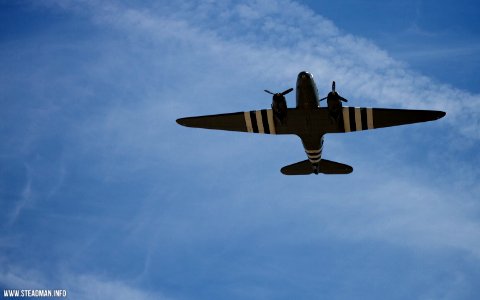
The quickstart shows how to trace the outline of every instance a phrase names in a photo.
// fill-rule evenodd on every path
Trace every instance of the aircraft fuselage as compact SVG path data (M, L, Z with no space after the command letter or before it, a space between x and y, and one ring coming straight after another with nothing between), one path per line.
M296 109L305 109L305 123L308 128L310 121L310 115L308 111L318 109L320 105L317 88L312 75L306 71L302 71L297 75L296 98ZM318 174L323 148L323 135L320 136L312 131L312 135L306 135L300 136L306 154L312 166L314 173Z

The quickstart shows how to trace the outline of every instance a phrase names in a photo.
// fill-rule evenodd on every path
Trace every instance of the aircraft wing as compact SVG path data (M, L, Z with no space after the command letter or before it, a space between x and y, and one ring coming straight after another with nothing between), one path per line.
M349 132L374 129L430 121L436 120L442 118L446 113L442 111L426 110L395 109L375 108L350 107L343 107L342 112L339 117L336 128L329 127L329 129L324 133L345 132ZM328 110L320 113L320 118L325 118L325 113L328 113Z
M222 114L211 115L181 118L176 120L178 124L189 127L233 131L268 134L284 134L293 133L291 127L289 130L288 126L280 124L274 117L272 109L262 109L264 110L259 110Z
M436 120L444 116L446 112L429 110L388 109L380 108L348 107L343 107L342 111L336 120L331 117L328 108L324 107L312 110L308 110L292 108L288 108L286 121L282 124L274 117L271 109L267 109L232 113L190 117L177 119L177 123L184 126L209 129L233 131L267 134L295 134L301 136L306 136L316 133L322 135L326 133L339 133L365 130L423 122Z

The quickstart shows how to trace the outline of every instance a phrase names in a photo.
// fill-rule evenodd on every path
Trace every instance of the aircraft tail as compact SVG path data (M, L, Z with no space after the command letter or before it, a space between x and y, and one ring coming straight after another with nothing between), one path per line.
M332 161L324 159L321 159L319 163L319 173L330 174L348 174L354 170L351 166ZM313 166L309 160L305 160L284 167L280 170L285 175L308 175L314 173Z

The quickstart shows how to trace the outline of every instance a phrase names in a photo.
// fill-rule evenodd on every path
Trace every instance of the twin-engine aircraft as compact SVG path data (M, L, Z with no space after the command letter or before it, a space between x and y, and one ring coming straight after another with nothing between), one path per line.
M354 170L351 166L328 160L322 158L324 135L328 133L343 133L416 123L436 120L442 118L446 113L442 111L352 107L343 107L342 102L349 101L337 93L335 89L335 82L332 83L332 91L324 98L319 98L317 88L312 75L305 71L298 73L296 89L296 108L287 108L285 95L294 90L291 88L281 93L266 92L273 95L271 109L266 109L224 114L181 118L177 120L178 124L189 127L267 134L291 134L298 135L302 141L305 152L308 159L283 167L280 172L287 175L329 174L348 174ZM320 102L327 99L327 107L320 107Z

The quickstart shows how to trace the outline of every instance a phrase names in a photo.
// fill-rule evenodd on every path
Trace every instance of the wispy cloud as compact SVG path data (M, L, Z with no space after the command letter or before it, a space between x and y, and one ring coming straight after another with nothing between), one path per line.
M7 264L0 274L0 285L6 289L39 289L44 290L46 289L55 290L59 289L66 290L68 298L82 299L104 299L108 298L123 299L160 299L164 300L173 298L164 296L159 290L154 292L133 287L127 283L119 280L112 280L99 275L83 274L82 275L63 272L55 277L55 281L50 281L44 272L40 270L29 268L10 268Z
M355 95L360 100L354 99L354 103L373 105L416 108L429 108L446 110L448 114L446 120L453 131L476 144L480 133L477 115L480 111L479 96L438 83L411 70L401 62L396 61L368 40L341 32L332 22L291 1L267 2L248 1L237 5L232 3L207 3L168 5L159 11L155 5L148 9L127 5L98 2L90 2L82 8L82 13L87 14L100 24L110 26L128 35L131 42L127 47L133 48L146 43L150 45L144 52L155 64L156 59L154 53L156 48L169 48L165 44L175 45L177 57L189 57L190 71L200 68L204 77L195 84L196 75L183 73L184 67L181 63L176 71L175 65L166 66L171 73L170 81L177 87L175 80L185 80L191 92L219 86L224 81L230 86L229 76L217 78L219 71L230 72L238 91L259 80L278 85L291 83L296 73L302 69L312 70L321 88L325 89L322 83L335 79L341 84L345 94ZM434 186L426 187L424 181L418 184L408 180L395 185L396 179L392 178L384 187L366 195L364 200L369 199L377 206L395 190L398 197L394 199L403 213L389 209L384 213L392 220L372 219L378 221L360 233L400 241L405 234L414 243L453 245L476 253L478 238L471 235L477 226L473 220L461 221L467 211L460 211L457 218L447 217L452 208L439 209L452 198L445 198ZM153 96L143 100L142 105L132 110L119 107L110 110L106 118L99 118L99 122L84 128L101 128L105 138L115 140L103 145L115 144L123 146L114 150L115 157L124 153L144 153L149 158L153 150L169 155L167 149L173 149L179 144L155 143L172 129L171 121L181 114L212 113L208 106L216 107L218 111L248 108L253 101L239 105L240 97L236 96L226 101L219 101L204 91L192 97L190 92L174 91L167 89L160 103ZM203 156L209 161L218 157L218 153L233 151L230 146L218 144L213 156L200 153L195 159ZM449 239L424 239L448 227L465 234L454 235L453 231L444 232ZM156 124L155 115L162 119L155 130L146 132L142 129ZM420 198L410 193L400 196L404 190L416 191ZM432 226L422 222L426 217L431 219ZM427 214L429 204L438 208ZM201 62L202 58L213 66L208 68ZM142 118L135 122L127 121L133 116ZM246 99L256 95L245 90ZM192 135L194 145L200 137ZM434 204L440 196L441 205ZM166 124L167 130L161 130L162 124ZM187 107L182 99L189 99ZM414 230L415 225L425 230ZM370 218L370 214L365 212L365 218ZM244 76L245 82L237 81ZM225 91L221 89L222 95L228 95ZM367 220L359 219L359 224Z
M154 6L149 10L107 3L91 3L88 12L95 20L131 34L132 40L153 42L152 47L163 45L167 42L172 43L184 50L191 49L192 58L200 59L201 55L214 61L222 57L221 63L226 67L242 65L243 72L257 75L264 80L270 76L276 81L291 81L298 70L305 69L312 71L320 83L337 79L345 93L354 95L365 103L399 107L428 108L446 110L448 114L446 121L463 136L476 139L480 138L480 128L476 116L480 110L480 97L434 81L413 71L403 64L395 60L368 40L341 32L333 23L295 2L285 1L268 3L253 1L248 1L242 4L224 3L220 4L206 3L184 7L168 6L160 11Z
M32 193L32 176L30 167L27 165L25 165L27 176L26 181L23 188L19 194L17 199L11 199L15 201L15 205L11 211L7 224L8 227L14 224L24 208L29 206L33 204L32 202L34 197Z
M65 284L69 294L67 294L73 298L84 299L103 299L107 298L124 299L150 299L154 298L163 300L172 299L161 294L158 290L154 292L144 290L130 286L129 284L121 281L113 281L109 279L102 279L101 277L89 275L72 275L74 276L66 277Z

